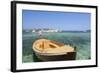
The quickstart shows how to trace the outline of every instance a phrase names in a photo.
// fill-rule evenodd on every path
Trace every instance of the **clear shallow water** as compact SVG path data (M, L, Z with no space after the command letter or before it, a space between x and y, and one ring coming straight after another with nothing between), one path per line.
M63 33L58 32L54 32L52 33L43 33L43 35L42 36L47 39L52 40L54 40L61 43L67 44L71 44L72 46L76 46L76 50L77 52L76 56L76 60L84 60L92 58L91 57L91 53L90 50L91 52L90 45L90 32L61 32ZM23 38L22 36L23 40L23 51L22 55L23 53L22 61L25 62L39 62L42 61L38 59L34 53L32 49L32 46L33 42L37 40L38 38L39 40L39 38L38 34L30 32L26 33L23 33Z

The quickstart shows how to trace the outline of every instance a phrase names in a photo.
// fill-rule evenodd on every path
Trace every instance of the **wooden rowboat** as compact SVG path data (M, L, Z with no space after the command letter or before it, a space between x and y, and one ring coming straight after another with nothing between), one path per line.
M51 40L44 39L40 39L36 41L33 43L32 49L33 49L35 53L38 58L44 61L55 61L68 60L74 60L76 55L76 53L75 48L70 46L71 45L65 45L61 43L56 42Z

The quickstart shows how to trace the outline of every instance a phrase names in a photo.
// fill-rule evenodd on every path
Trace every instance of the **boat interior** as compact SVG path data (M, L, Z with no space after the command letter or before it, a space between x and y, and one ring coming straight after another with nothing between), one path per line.
M63 51L61 52L73 51L74 49L74 48L68 45L65 46L64 44L53 41L52 40L40 39L41 40L37 40L34 44L34 47L38 50L42 52L52 52L52 53L56 52L60 52Z
M57 48L65 45L54 41L48 40L42 40L38 42L36 43L38 44L36 44L38 48L46 49L47 48Z

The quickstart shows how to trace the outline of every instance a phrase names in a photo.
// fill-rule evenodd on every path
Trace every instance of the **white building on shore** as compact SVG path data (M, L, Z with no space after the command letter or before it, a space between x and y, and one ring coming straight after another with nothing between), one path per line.
M45 29L37 30L33 29L32 32L40 32L38 31L45 32L60 32L56 29Z

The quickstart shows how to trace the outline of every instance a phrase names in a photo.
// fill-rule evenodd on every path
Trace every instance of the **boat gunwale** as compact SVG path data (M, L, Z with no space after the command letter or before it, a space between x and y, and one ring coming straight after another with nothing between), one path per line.
M69 52L65 52L55 53L50 53L42 52L35 48L34 46L36 42L34 42L32 47L33 51L34 51L39 54L44 55L50 56L57 55L64 55L72 52L76 52L75 48L73 46L74 50L74 51ZM47 40L46 38L45 40ZM37 41L39 41L38 39ZM41 39L40 38L40 40L41 40ZM65 44L65 46L66 46L66 45Z

